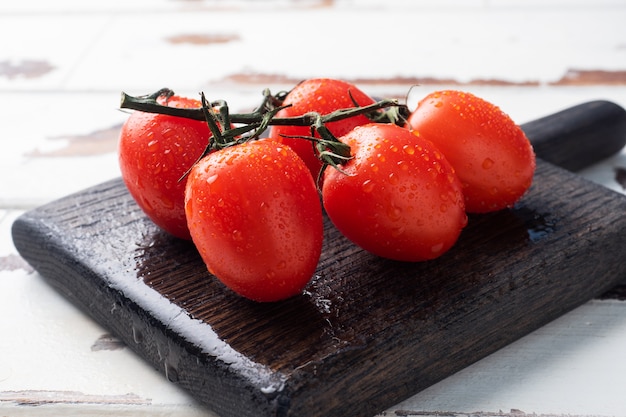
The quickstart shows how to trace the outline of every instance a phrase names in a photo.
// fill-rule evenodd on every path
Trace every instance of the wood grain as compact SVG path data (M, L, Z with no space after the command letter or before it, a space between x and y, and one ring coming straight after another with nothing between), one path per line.
M193 246L162 233L140 212L119 178L25 213L13 225L13 238L19 253L58 289L177 384L181 385L215 412L224 416L320 416L373 415L489 354L612 287L626 275L626 264L621 260L626 247L626 198L540 160L532 190L515 208L488 215L472 216L458 244L441 259L423 263L402 263L379 259L353 246L326 221L325 244L316 275L303 295L279 303L257 304L234 295L208 274Z

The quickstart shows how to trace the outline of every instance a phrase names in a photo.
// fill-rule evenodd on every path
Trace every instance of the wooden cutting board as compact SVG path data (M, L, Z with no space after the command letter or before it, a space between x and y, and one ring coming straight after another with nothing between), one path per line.
M13 225L13 238L19 253L57 289L163 373L170 380L182 386L216 413L225 417L306 416L372 416L512 342L614 286L626 277L626 198L545 161L539 160L533 187L515 208L487 215L474 215L455 248L437 260L421 263L401 263L377 258L353 246L326 221L324 247L317 273L304 294L280 303L258 304L236 296L210 276L191 243L178 240L163 233L141 213L119 178L24 213ZM626 140L625 111L609 102L593 103L524 125L539 154L565 165L574 161L577 169L621 148ZM564 142L549 152L551 144Z

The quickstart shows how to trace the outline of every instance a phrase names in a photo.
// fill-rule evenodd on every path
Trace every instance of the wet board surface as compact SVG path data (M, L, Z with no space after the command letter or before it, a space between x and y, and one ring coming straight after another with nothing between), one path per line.
M422 263L402 263L381 259L362 251L345 239L326 220L324 247L316 275L302 295L279 303L257 304L232 294L208 273L192 244L170 237L153 225L139 210L119 178L25 213L13 225L13 239L20 254L62 293L174 382L181 385L216 413L225 417L270 416L372 416L510 343L620 283L626 276L626 264L621 260L626 252L626 198L539 159L534 184L528 194L512 209L490 214L472 216L457 245L440 259Z

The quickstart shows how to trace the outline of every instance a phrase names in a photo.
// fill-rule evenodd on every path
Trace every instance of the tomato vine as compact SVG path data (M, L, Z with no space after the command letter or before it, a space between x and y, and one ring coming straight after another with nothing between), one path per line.
M208 101L204 93L201 93L202 108L189 108L171 107L160 103L158 99L162 98L166 100L175 95L174 91L168 88L163 88L151 94L140 96L132 96L122 92L120 108L167 115L201 121L206 121L212 134L209 144L200 159L212 151L239 144L259 138L269 126L305 126L311 128L311 136L289 136L311 141L324 165L340 169L339 165L350 159L350 148L341 142L326 128L326 124L364 114L373 122L404 125L409 113L408 107L394 99L384 99L365 106L360 106L353 100L355 107L340 109L324 115L314 112L294 117L276 117L277 113L284 108L283 101L288 92L280 92L274 96L269 89L264 89L262 103L249 113L230 113L228 103L224 100ZM313 137L316 131L320 137ZM188 175L187 171L181 179Z

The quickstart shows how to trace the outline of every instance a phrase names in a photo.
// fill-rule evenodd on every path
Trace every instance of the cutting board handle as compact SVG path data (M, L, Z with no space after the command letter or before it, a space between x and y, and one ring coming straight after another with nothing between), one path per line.
M626 144L626 110L611 101L599 100L584 103L524 124L521 126L534 147L537 157L571 171L577 171L596 163L620 151Z

